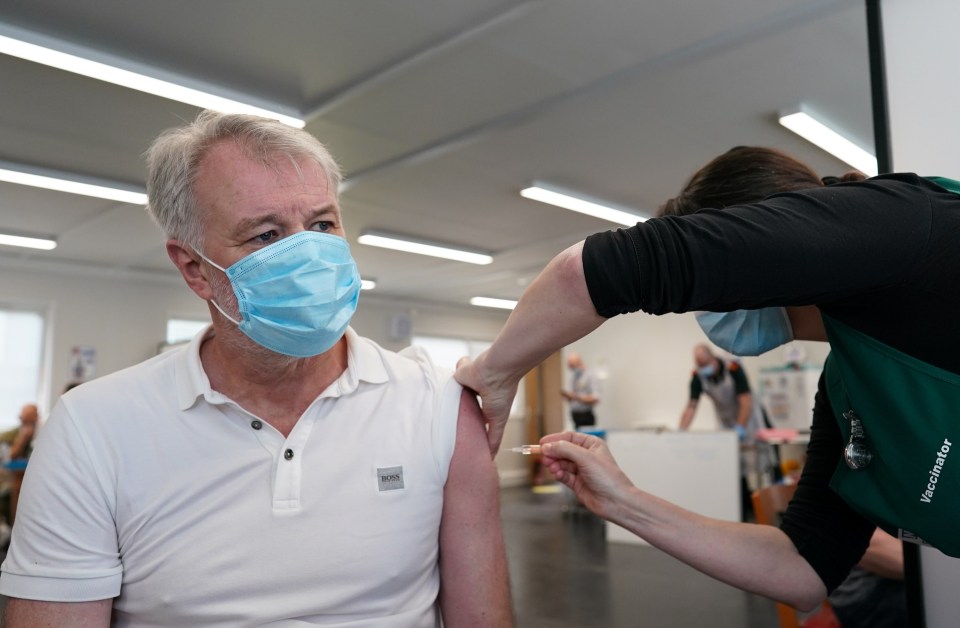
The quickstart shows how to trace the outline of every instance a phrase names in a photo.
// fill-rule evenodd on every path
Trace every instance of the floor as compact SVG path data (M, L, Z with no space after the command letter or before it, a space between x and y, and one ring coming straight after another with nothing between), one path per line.
M735 589L706 577L652 547L618 543L606 544L604 522L589 514L563 512L569 503L567 493L537 494L525 487L504 489L502 493L502 516L507 547L516 623L519 628L568 628L581 627L614 628L666 628L707 626L713 628L776 628L778 624L773 602Z

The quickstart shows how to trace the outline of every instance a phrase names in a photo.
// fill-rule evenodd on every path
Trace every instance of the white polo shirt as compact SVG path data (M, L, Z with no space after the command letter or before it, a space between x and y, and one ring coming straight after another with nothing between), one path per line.
M0 571L0 593L12 597L51 601L87 601L114 597L114 626L200 626L309 625L364 627L438 626L438 543L444 484L455 441L460 389L448 372L435 368L421 351L389 352L347 330L348 368L306 409L287 438L210 387L199 358L202 333L189 346L78 387L62 398L45 426L27 470L11 546Z

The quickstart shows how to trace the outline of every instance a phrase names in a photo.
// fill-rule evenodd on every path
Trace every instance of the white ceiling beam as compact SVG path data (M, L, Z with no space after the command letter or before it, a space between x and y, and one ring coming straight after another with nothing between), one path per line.
M67 71L76 72L125 87L198 106L224 111L240 111L278 118L293 126L302 127L304 122L295 108L185 75L176 73L104 51L0 22L0 38L8 54ZM132 81L140 86L134 88Z
M0 252L0 270L19 270L64 276L76 276L93 278L122 279L132 279L163 283L171 285L183 285L183 279L172 265L170 271L156 271L145 269L126 268L116 265L108 265L90 262L83 262L68 260L53 260L34 255L24 256L11 256Z
M134 185L101 178L58 170L0 160L0 182L21 185L70 194L75 194L129 204L145 205L147 201L145 187L141 185Z
M545 0L527 0L507 10L499 13L479 24L414 53L346 87L312 108L304 116L307 122L321 117L345 103L418 66L466 43L482 36L504 24L512 22L528 14L540 5L544 4Z

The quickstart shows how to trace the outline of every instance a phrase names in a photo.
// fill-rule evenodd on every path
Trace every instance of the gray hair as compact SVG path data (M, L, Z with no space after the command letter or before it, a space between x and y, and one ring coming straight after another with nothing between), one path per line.
M306 159L315 161L325 173L334 196L338 197L341 174L339 167L325 147L314 137L305 131L293 128L275 120L242 114L223 114L212 111L202 111L193 122L184 126L166 130L157 137L146 152L148 211L169 238L179 240L197 250L202 241L203 225L193 191L200 164L210 148L221 141L232 140L243 149L247 157L265 166L274 166L278 156L288 158L296 168L298 160Z

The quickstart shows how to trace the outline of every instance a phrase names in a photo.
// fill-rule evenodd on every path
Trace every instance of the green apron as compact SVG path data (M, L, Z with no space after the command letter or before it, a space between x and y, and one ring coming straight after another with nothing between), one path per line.
M960 410L960 375L936 367L898 351L824 314L823 321L831 347L824 369L825 382L834 414L849 450L873 457L863 468L855 469L842 459L829 484L851 507L892 534L906 540L928 544L953 557L960 557L960 446Z
M960 195L960 181L938 176L931 176L929 177L923 177L929 180L952 193Z

